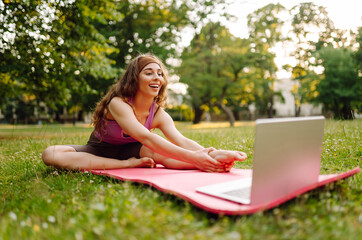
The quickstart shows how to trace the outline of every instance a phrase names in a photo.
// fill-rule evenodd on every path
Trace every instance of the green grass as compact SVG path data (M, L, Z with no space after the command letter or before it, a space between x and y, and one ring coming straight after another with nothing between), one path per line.
M78 172L61 171L45 166L41 160L41 153L46 146L57 144L85 144L92 129L88 127L54 125L42 126L0 126L0 239L222 239L360 239L362 218L362 183L360 174L309 192L271 210L247 216L220 216L207 213L172 195L162 193L146 185L118 181L107 177ZM340 122L329 120L326 124L322 157L321 174L342 172L360 165L362 120ZM254 133L254 126L244 126L232 128L222 128L190 129L191 124L177 123L179 130L186 136L199 142L203 145L226 149L241 150L247 153L249 157L245 162L236 164L240 168L252 168Z

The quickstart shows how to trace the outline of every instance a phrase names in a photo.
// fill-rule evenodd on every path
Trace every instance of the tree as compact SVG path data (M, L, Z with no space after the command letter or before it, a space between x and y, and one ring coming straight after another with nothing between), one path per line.
M90 76L94 78L114 78L116 73L111 65L111 61L106 55L116 50L107 44L107 40L94 27L90 22L93 20L102 21L116 16L113 6L113 0L103 1L99 0L90 2L85 0L70 2L41 0L36 2L32 1L18 2L6 2L0 6L2 23L1 33L8 37L2 40L0 45L1 73L10 76L12 84L27 99L32 99L37 107L40 102L45 102L48 106L55 108L59 105L66 105L71 97L80 93L93 90L89 85L87 80ZM6 85L10 89L15 89L10 85ZM9 97L15 93L9 93Z
M197 123L201 121L201 118L204 111L204 106L210 106L211 102L211 99L215 97L215 93L220 87L220 66L218 60L214 57L217 53L216 47L218 42L218 39L223 29L219 23L209 23L203 28L199 34L197 34L191 42L190 46L186 47L181 55L182 63L178 70L180 77L180 82L186 83L188 86L188 93L190 97L191 104L194 111L194 116L193 123Z
M115 7L117 12L121 14L120 18L102 23L97 22L96 27L111 43L117 50L108 56L115 61L114 65L117 69L121 69L125 67L130 59L140 53L152 52L162 59L167 59L171 57L175 57L177 42L180 36L179 33L183 27L190 23L187 14L191 11L186 4L190 1L181 2L177 1L166 1L168 0L154 1L149 0L141 1L133 1L128 0L117 2Z
M204 111L218 107L225 113L229 120L231 126L234 126L235 117L232 109L236 110L243 100L247 98L243 93L245 87L240 84L244 69L250 64L250 41L238 38L232 35L227 28L218 23L209 22L193 39L189 47L186 47L181 57L182 63L179 69L180 81L187 84L191 103L195 114L194 123L199 122Z
M291 92L294 98L294 106L295 114L294 112L295 117L301 116L300 115L302 103L306 103L315 102L315 100L318 95L317 89L316 87L319 82L321 78L321 75L316 73L312 70L306 69L298 64L293 67L288 64L283 66L284 70L291 71L291 80L294 81Z
M256 59L255 60L255 66L252 71L254 79L254 90L256 107L261 115L267 114L269 118L273 116L274 95L275 97L276 93L274 90L274 83L276 80L276 74L277 68L274 62L275 55L271 50L275 43L282 40L281 29L283 22L279 17L279 13L285 10L283 6L279 4L271 4L259 9L253 13L248 15L248 22L250 37L253 42L253 47L252 51L255 52Z
M357 67L359 77L360 76L362 76L362 27L359 27L358 32L357 39L356 39L359 46L357 52L356 51L355 56Z
M357 42L359 47L355 54L356 63L356 67L358 74L358 78L357 80L361 86L362 82L362 27L359 27L358 32L356 38L356 42ZM356 105L356 110L360 113L362 113L362 99L360 98L358 99L352 103L355 107Z
M6 105L16 93L31 96L27 98L37 102L44 102L53 109L65 106L72 109L85 110L90 110L98 99L105 93L110 85L114 83L116 77L121 74L128 60L140 52L153 52L164 60L177 57L177 44L182 29L186 26L196 26L198 22L202 22L201 16L207 16L214 11L214 5L225 0L212 1L208 0L197 1L191 0L184 1L168 0L123 1L105 0L54 1L41 0L37 1L10 1L0 2L0 34L6 38L0 38L0 65L1 83L5 83L6 95L0 99L0 105Z
M321 6L318 6L311 2L302 3L292 8L290 11L292 15L292 19L291 23L292 29L289 33L289 37L295 46L295 50L290 54L297 59L297 63L294 67L290 67L292 72L292 79L295 83L291 92L294 97L295 105L295 116L299 116L301 111L301 104L312 101L316 96L316 85L319 80L318 75L314 72L315 62L313 57L312 59L313 54L317 49L319 45L323 45L324 42L330 42L332 39L332 32L335 32L333 22L329 19L328 14L325 8Z
M257 110L257 114L264 116L266 115L270 118L272 118L274 114L274 102L275 98L280 98L283 102L283 97L280 91L276 91L274 88L276 80L277 80L276 75L277 67L274 62L275 54L271 53L263 53L265 54L255 53L255 59L254 66L250 69L249 78L253 79L253 86L252 92L254 96L254 101Z
M322 103L323 103L326 110L330 110L334 113L334 117L338 119L353 119L354 115L354 109L357 109L356 103L361 103L360 97L362 94L362 87L361 80L358 76L358 71L356 67L356 62L352 50L344 48L333 48L331 45L318 50L318 58L321 64L324 68L323 78L320 82L317 87L319 94L317 100Z
M274 90L274 84L276 80L276 75L277 67L274 62L275 54L271 51L276 42L283 40L282 32L281 30L284 22L280 17L281 13L286 10L281 4L268 4L267 6L263 7L248 15L248 26L251 40L253 43L253 48L252 50L255 54L255 66L252 72L255 80L255 88L254 90L256 107L262 115L267 114L269 118L273 116L273 112L274 98L277 96L281 96L281 93Z
M227 35L222 39L220 46L220 52L218 56L220 65L222 69L221 73L224 77L224 82L221 87L221 91L218 98L217 104L228 116L231 126L234 126L235 118L238 119L238 111L242 105L245 105L251 102L250 89L250 84L251 80L247 77L246 69L252 65L253 65L254 55L251 51L251 42L247 39L243 39L232 36L226 29L225 32ZM224 105L225 99L228 105Z

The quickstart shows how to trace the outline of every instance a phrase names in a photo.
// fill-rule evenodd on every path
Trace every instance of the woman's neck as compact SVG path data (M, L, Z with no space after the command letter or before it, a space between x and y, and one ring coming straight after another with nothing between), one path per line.
M133 105L137 112L148 112L154 100L153 98L142 96L144 95L137 94L136 95L133 100Z

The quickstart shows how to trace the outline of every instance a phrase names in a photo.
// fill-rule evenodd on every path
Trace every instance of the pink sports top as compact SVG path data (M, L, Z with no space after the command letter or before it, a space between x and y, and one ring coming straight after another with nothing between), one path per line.
M105 128L104 133L102 137L101 137L99 133L95 131L94 132L95 137L102 140L104 142L114 144L121 145L134 142L138 142L137 140L125 134L123 130L118 124L115 120L108 120L104 119L104 121L107 121L106 130ZM153 102L150 108L148 117L147 118L144 126L149 130L151 129L152 123L154 118L155 110L155 102ZM133 100L134 99L130 99L130 103L132 104Z

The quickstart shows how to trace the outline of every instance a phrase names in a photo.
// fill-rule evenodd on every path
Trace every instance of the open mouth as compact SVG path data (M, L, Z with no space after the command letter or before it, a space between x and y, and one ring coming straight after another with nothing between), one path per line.
M155 89L159 89L160 86L156 84L152 84L148 86L152 87L151 88Z

